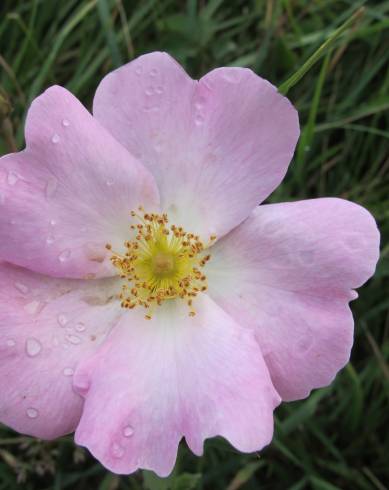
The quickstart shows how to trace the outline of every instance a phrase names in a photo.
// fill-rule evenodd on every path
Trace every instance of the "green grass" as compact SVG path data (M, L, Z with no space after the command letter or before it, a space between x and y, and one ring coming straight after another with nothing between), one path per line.
M0 490L27 489L96 489L101 490L163 488L234 490L240 489L303 490L383 490L389 488L389 290L388 286L389 172L389 1L327 0L185 1L161 0L126 1L114 0L2 0L0 11L0 155L23 146L23 120L30 101L52 83L59 83L70 89L89 107L98 81L111 69L144 52L155 50L167 50L183 64L193 76L199 77L213 67L225 65L248 66L278 86L282 86L361 5L365 8L318 62L288 91L288 96L299 110L303 134L285 183L270 197L273 202L320 196L340 196L357 202L368 208L378 220L382 235L382 255L375 278L360 290L360 299L352 305L356 318L356 338L351 361L330 387L314 392L307 400L283 405L276 411L276 431L273 443L259 455L241 455L222 440L207 441L205 457L198 459L182 446L174 478L163 482L147 472L129 477L118 477L106 471L82 449L76 449L70 437L49 443L22 437L5 428L0 428Z

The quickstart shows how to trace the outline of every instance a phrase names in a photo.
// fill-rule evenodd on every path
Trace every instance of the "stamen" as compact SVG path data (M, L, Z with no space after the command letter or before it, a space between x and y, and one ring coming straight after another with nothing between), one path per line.
M206 291L208 287L206 275L199 269L204 267L211 258L210 254L204 255L204 250L216 240L216 236L212 235L208 244L204 245L199 236L186 232L181 226L169 225L168 214L145 213L141 205L137 211L131 211L130 216L139 222L130 225L130 230L133 235L133 240L124 241L125 254L120 254L112 250L112 245L107 243L106 248L112 252L111 262L116 267L121 278L126 279L128 284L123 284L120 296L122 308L131 309L140 306L148 310L145 319L151 319L157 306L161 305L164 301L177 298L185 299L189 309L189 316L193 317L196 313L193 307L193 300L199 292Z

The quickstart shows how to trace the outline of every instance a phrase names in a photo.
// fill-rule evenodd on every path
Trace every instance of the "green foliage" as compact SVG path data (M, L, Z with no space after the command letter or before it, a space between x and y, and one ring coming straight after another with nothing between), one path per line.
M389 71L389 1L339 0L181 0L2 0L0 7L0 155L23 146L23 120L30 101L52 83L59 83L70 89L89 107L96 86L105 73L126 61L147 51L167 50L183 64L193 76L199 77L213 67L227 65L248 66L283 89L299 110L302 134L294 160L284 183L270 198L272 202L322 196L337 196L353 200L367 207L377 218L383 237L381 258L375 278L361 289L359 300L352 305L356 318L356 339L351 361L330 387L315 392L307 400L283 405L275 411L277 420L274 442L259 455L241 455L224 441L216 439L207 441L204 458L195 458L182 443L179 461L172 477L164 481L147 472L123 478L110 474L83 450L74 446L71 437L48 443L20 436L5 428L0 428L0 490L126 489L305 490L383 490L388 488L389 420L389 290L388 286L389 178ZM325 55L317 59L317 50L327 41ZM346 26L335 39L333 34L346 22Z

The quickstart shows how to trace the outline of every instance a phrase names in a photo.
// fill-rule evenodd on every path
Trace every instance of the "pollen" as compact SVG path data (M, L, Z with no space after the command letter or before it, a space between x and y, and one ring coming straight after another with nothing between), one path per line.
M110 260L118 271L118 275L125 281L120 294L121 306L127 309L142 307L146 309L145 319L151 320L156 307L161 306L163 302L177 298L186 302L189 316L195 316L194 301L198 294L207 290L207 279L203 269L212 256L205 250L217 239L213 234L210 238L208 243L204 244L198 235L186 232L181 226L170 225L167 214L145 213L143 208L139 207L137 211L131 211L130 215L133 222L130 226L130 233L132 239L124 242L124 253L120 254L112 250L111 243L105 246L112 254Z

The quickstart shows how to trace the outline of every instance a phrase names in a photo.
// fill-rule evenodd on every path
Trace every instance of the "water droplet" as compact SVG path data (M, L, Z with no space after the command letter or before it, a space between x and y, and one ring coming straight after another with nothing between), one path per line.
M58 337L54 337L52 341L53 346L57 347L59 345L59 341Z
M26 412L27 416L32 419L34 419L38 417L39 413L37 409L31 407L26 410Z
M71 251L70 249L66 249L60 253L58 257L58 260L61 262L65 262L70 259L71 255Z
M58 315L57 320L59 324L61 327L65 327L68 322L67 316L63 314L59 314L61 315Z
M69 120L65 119L62 120L62 125L65 127L69 127L70 125L70 124Z
M17 290L23 294L27 294L29 292L29 288L25 284L18 282L17 281L14 285Z
M106 185L110 187L111 186L114 184L114 180L110 179L106 181Z
M28 303L24 306L24 310L28 313L32 315L33 315L37 314L40 310L41 308L41 304L39 301L35 300Z
M156 68L152 68L154 69L151 69L150 74L150 76L154 77L158 74L158 70Z
M124 448L119 444L115 442L114 442L111 447L111 450L113 457L118 458L118 459L123 457L124 453Z
M54 195L58 185L58 182L56 178L54 177L50 177L47 181L45 191L45 195L47 199L49 199Z
M149 96L153 95L154 93L154 88L151 86L147 87L145 90L145 94Z
M143 70L142 71L142 66L138 66L137 68L136 66L135 72L137 76L140 76L141 75Z
M155 90L157 94L162 94L164 91L164 87L162 86L157 86Z
M198 98L195 103L195 107L198 111L202 110L206 101L205 98L201 96L201 97Z
M28 356L33 357L37 356L41 351L42 347L41 343L36 339L32 337L27 339L26 344L26 351Z
M7 177L7 183L12 186L16 184L19 179L19 178L18 174L12 171L9 171Z
M85 325L81 322L80 322L76 324L75 329L76 331L81 332L85 331L86 329Z
M66 338L71 344L76 345L80 344L81 342L81 338L76 335L67 335Z
M58 222L54 219L51 219L49 222L49 223L51 226L55 226L57 223Z
M195 116L195 123L197 126L201 126L204 122L204 117L199 114Z
M68 367L66 367L65 369L64 367L63 374L66 376L72 376L74 374L74 370L72 368Z
M106 258L107 252L106 248L101 244L96 242L87 242L84 246L84 248L85 254L89 261L100 263L104 262L105 258Z
M60 140L60 138L58 134L56 133L52 136L51 140L53 144L57 144Z
M14 347L16 344L15 340L11 339L9 339L6 341L6 345L9 347Z
M123 435L126 437L131 437L134 433L134 428L129 425L127 425L127 426L123 428Z
M52 235L48 235L46 239L46 244L51 245L55 240L54 236Z

